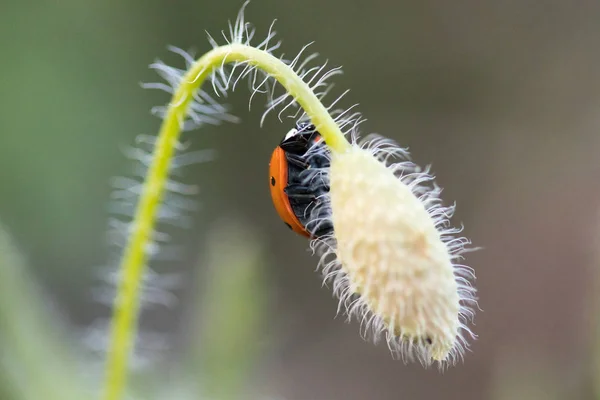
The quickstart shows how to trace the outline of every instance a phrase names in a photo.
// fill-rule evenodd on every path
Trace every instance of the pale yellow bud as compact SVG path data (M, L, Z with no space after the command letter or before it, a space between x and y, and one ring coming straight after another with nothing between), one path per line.
M409 162L388 166L376 156L402 152L398 148L378 149L379 142L373 149L364 149L354 144L348 152L332 154L329 174L331 218L334 226L334 237L330 244L335 260L324 267L329 278L334 277L334 287L349 315L357 314L366 331L372 331L377 336L384 333L391 350L406 359L415 356L426 366L433 361L452 361L463 353L466 343L463 332L471 333L465 325L464 317L472 314L464 303L474 302L474 290L467 279L460 275L470 275L466 267L456 265L452 262L464 248L467 239L451 237L460 230L448 229L448 218L454 209L441 206L439 202L439 189L423 186L433 178Z

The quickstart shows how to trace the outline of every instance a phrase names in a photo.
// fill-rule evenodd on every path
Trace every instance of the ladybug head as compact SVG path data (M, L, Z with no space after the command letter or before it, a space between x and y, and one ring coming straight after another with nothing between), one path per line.
M294 128L288 132L280 144L280 147L287 152L301 155L307 152L307 151L313 144L315 140L319 135L313 124L306 122L298 122Z

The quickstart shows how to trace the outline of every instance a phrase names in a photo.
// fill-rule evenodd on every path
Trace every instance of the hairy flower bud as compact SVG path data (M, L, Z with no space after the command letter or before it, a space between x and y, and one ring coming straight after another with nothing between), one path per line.
M389 166L377 158L404 151L396 148L378 148L380 141L368 150L355 144L347 152L332 153L329 175L331 217L335 231L330 251L337 258L325 267L329 276L336 276L334 286L350 315L355 315L378 336L384 332L390 349L407 359L416 356L426 366L433 360L447 361L462 353L466 345L463 334L465 330L472 335L465 325L464 317L472 313L464 303L474 302L474 291L469 282L461 276L470 270L452 263L469 241L454 237L458 230L448 228L448 219L454 209L441 206L438 199L439 189L423 186L433 179L427 172L422 172L413 163L405 162Z

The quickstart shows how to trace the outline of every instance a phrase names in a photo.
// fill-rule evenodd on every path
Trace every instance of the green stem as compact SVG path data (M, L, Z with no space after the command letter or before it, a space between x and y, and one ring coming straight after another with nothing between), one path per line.
M129 359L135 340L140 303L140 285L147 260L145 248L149 241L156 221L156 212L161 203L170 163L181 132L181 123L184 119L193 94L213 71L224 63L245 62L262 70L277 80L305 111L329 147L334 152L345 152L350 145L329 113L307 84L287 65L267 52L243 44L233 44L213 49L197 60L187 72L173 96L169 109L161 127L155 147L152 163L146 177L133 222L135 228L130 237L121 262L120 269L122 276L118 286L113 313L109 351L107 355L104 400L120 400L125 389Z

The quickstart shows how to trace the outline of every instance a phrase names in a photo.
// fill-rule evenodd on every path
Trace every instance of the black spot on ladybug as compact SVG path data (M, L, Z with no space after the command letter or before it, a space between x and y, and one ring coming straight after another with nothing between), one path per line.
M276 182L274 177L271 177L270 181L272 186L275 186Z
M290 224L286 223L285 224L291 231L292 229L292 228Z

